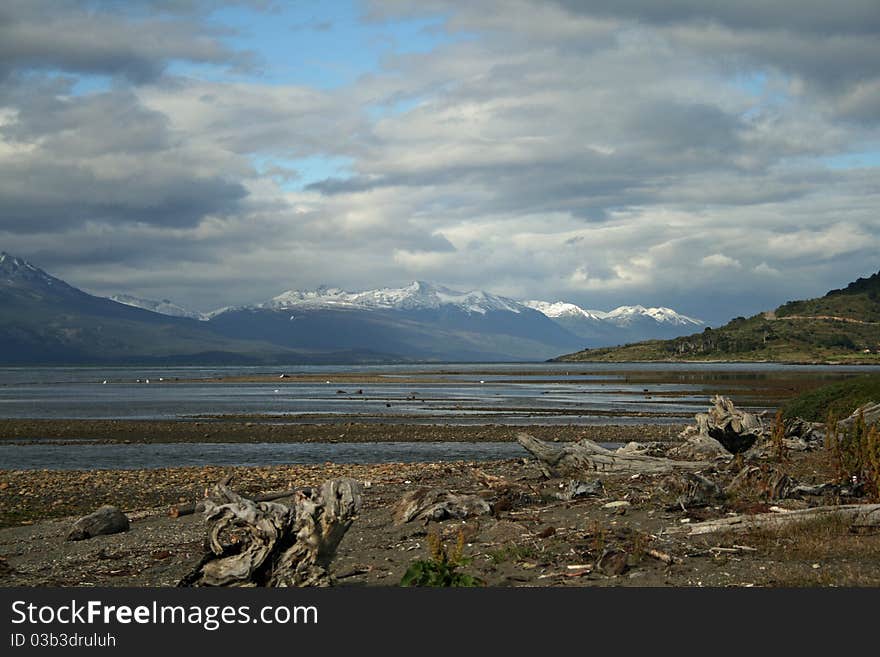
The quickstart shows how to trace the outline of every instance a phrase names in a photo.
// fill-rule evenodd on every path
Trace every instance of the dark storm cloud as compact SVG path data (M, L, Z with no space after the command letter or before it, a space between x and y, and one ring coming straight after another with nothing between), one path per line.
M246 190L238 183L214 177L202 179L192 176L176 175L173 171L164 175L159 167L138 171L135 167L127 176L101 179L83 167L53 165L49 163L0 167L0 224L4 229L22 233L64 228L90 221L101 221L113 224L139 222L168 227L196 226L206 214L224 214L237 208L237 203L246 196Z
M195 226L205 215L232 213L247 193L242 184L220 173L197 173L191 164L175 139L166 116L143 106L134 94L123 89L85 96L59 96L64 87L56 82L21 82L0 87L0 104L15 109L14 119L0 124L0 137L16 155L0 159L0 227L21 232L40 232L50 227L61 228L89 221L104 221L112 223L141 222L165 226Z
M163 114L144 107L133 93L125 89L86 96L71 97L69 83L57 80L23 82L0 88L0 103L17 108L17 120L0 128L5 139L22 144L39 140L44 150L62 155L70 154L78 158L110 153L143 153L170 147L168 118Z
M880 5L874 0L849 0L830 5L823 0L746 0L738 2L695 0L673 0L661 2L650 0L556 0L557 4L573 14L622 20L639 25L657 27L670 38L707 54L744 66L772 65L826 87L839 89L847 84L878 75L876 63L880 57Z

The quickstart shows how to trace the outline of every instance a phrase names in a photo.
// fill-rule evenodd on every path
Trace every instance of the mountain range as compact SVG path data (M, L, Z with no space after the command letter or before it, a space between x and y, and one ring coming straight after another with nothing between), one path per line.
M404 287L351 292L325 286L313 291L291 290L262 303L224 308L205 314L188 310L168 300L153 301L122 294L107 299L85 293L50 275L25 260L3 253L0 258L0 363L58 362L89 363L157 361L170 362L333 362L542 360L581 347L626 343L636 339L679 335L703 323L669 309L627 305L608 312L584 309L564 302L518 301L482 291L461 292L420 280Z

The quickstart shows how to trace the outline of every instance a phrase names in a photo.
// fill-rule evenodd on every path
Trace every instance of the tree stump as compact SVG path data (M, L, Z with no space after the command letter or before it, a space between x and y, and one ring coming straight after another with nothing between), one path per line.
M222 484L217 484L204 506L208 523L207 552L193 571L181 580L179 586L296 587L332 585L329 567L339 544L360 510L362 489L358 482L344 478L326 481L320 492L309 490L296 492L292 508L276 502L255 502L234 493Z
M695 414L696 428L696 434L704 436L708 436L716 440L729 452L733 454L744 452L754 445L765 434L760 417L736 408L732 401L728 398L717 394L711 399L712 407L705 413ZM685 438L695 433L693 428L688 428L680 435Z

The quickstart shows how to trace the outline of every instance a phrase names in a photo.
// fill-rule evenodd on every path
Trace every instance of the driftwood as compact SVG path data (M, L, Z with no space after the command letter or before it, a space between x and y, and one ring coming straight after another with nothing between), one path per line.
M332 582L329 567L340 542L360 510L362 487L358 482L345 478L326 481L319 493L313 490L296 492L292 508L276 502L256 502L237 495L222 484L215 486L210 499L206 501L205 512L208 523L207 552L193 571L181 580L180 586L263 586L280 587L329 586Z
M838 422L838 426L844 428L848 428L855 424L862 414L867 425L869 425L880 422L880 403L873 402L869 402L856 409L850 416Z
M746 451L756 443L764 434L764 429L759 416L737 409L730 399L719 394L710 399L712 405L706 413L699 413L695 415L696 426L687 427L679 436L684 439L688 439L694 436L706 436L717 440L726 450L732 454Z
M397 504L393 512L394 521L398 524L404 524L413 520L434 521L440 521L451 518L456 519L463 519L468 517L491 514L492 509L488 502L479 496L471 495L458 495L442 489L432 489L422 488L406 494Z
M718 440L707 435L698 434L696 435L691 435L684 443L673 448L668 451L667 455L672 458L687 460L713 460L719 458L729 459L732 455Z
M131 526L126 515L115 506L102 506L96 512L80 518L75 522L65 540L72 541L85 540L100 535L108 535L128 531Z
M589 472L604 474L628 473L659 474L683 470L700 470L712 464L707 461L680 461L625 452L620 453L608 450L589 440L585 439L575 443L557 444L541 441L526 433L517 433L517 442L538 459L542 471L547 478L564 477L577 477Z
M639 442L631 441L616 450L615 454L636 454L644 456L651 456L658 457L667 456L671 446L670 443L657 441L643 442Z
M174 505L170 508L168 513L169 517L176 518L194 514L204 512L206 500L202 500L196 503L190 503ZM298 492L311 492L310 488L301 488L282 491L276 491L252 497L252 501L257 502L273 501L293 496Z
M847 505L814 507L807 509L758 514L744 515L723 518L682 526L669 527L665 532L669 534L678 534L697 535L721 532L743 532L755 530L775 530L784 529L802 523L823 519L836 519L849 524L852 529L869 528L880 528L880 504L851 504Z

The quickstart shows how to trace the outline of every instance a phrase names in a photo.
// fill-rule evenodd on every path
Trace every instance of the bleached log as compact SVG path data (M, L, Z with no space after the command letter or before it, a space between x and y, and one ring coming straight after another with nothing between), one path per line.
M864 415L865 423L869 425L880 422L880 403L872 402L868 402L855 410L850 416L838 422L838 425L844 428L848 428L855 424L860 415Z
M205 511L206 500L202 500L196 503L188 503L175 505L170 508L168 513L169 517L174 518L200 513ZM293 496L299 491L308 491L311 489L305 488L300 489L291 489L283 491L277 491L255 496L251 499L255 502L273 501Z
M236 494L221 484L217 485L206 505L205 513L208 522L207 553L193 571L181 580L180 586L227 586L246 587L261 586L280 587L329 586L332 582L329 567L340 542L360 510L362 486L352 479L336 479L325 482L320 492L309 490L296 492L293 507L275 502L255 502Z
M691 536L721 532L744 532L756 530L777 530L820 519L837 519L848 524L853 528L880 527L880 504L853 504L847 505L814 507L806 509L756 514L740 515L701 522L684 526L676 526L666 529L667 534L686 534Z
M622 453L614 452L586 439L573 443L556 444L539 440L522 431L516 435L518 443L537 458L542 471L547 478L562 477L578 478L588 472L603 474L629 473L658 474L687 470L698 470L711 466L711 461L681 461L626 452Z

